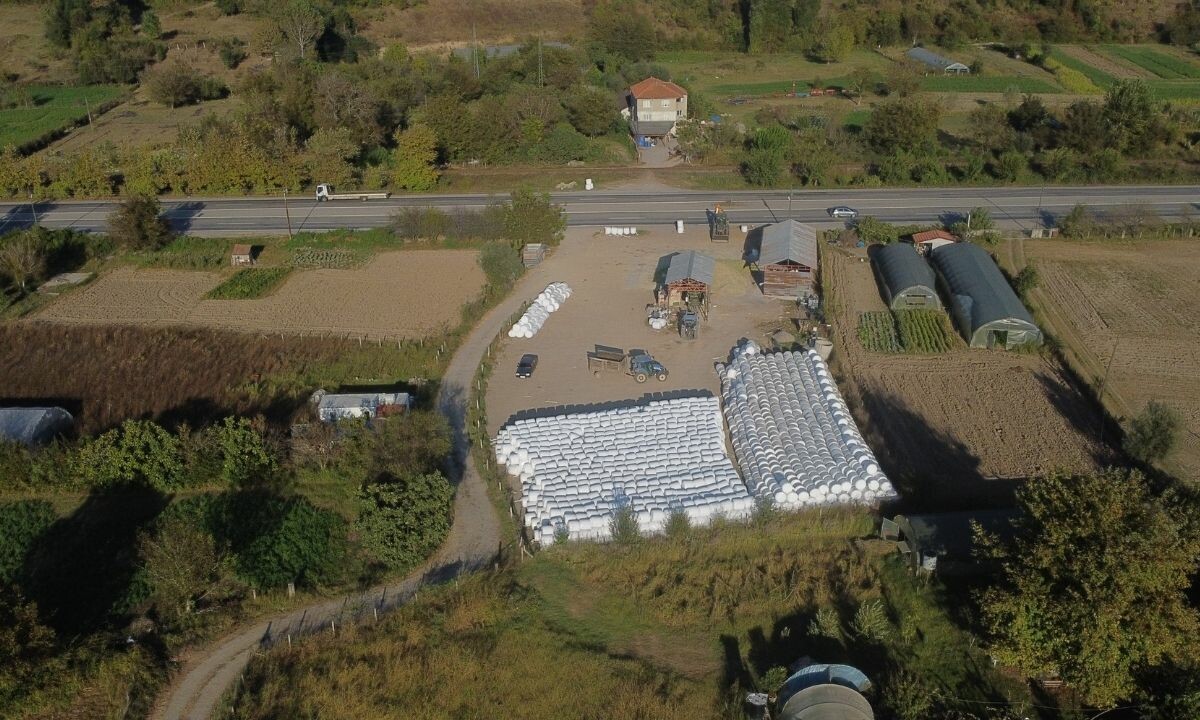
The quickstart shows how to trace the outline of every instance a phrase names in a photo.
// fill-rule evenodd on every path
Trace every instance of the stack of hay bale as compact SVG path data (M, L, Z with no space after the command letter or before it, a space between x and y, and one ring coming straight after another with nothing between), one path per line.
M555 312L570 295L572 291L566 283L556 282L549 285L538 295L516 324L508 331L508 336L512 338L532 338L541 328L551 313Z
M755 505L725 451L723 421L716 397L691 397L655 401L631 407L518 420L504 427L495 438L496 458L521 481L525 523L537 540L547 545L564 534L571 539L607 540L615 510L628 506L643 534L661 533L671 512L685 512L693 525L705 525L718 514L732 519L749 516Z
M783 509L835 503L868 503L896 496L894 489L858 430L823 360L812 350L763 354L751 341L736 348L730 365L717 364L717 371L721 377L724 409L733 443L747 486L757 497L768 498Z

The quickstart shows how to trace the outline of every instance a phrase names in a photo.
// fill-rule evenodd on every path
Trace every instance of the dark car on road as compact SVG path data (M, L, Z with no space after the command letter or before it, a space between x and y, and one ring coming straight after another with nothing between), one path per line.
M517 378L530 378L537 366L538 360L538 356L533 354L525 354L519 360L515 374Z

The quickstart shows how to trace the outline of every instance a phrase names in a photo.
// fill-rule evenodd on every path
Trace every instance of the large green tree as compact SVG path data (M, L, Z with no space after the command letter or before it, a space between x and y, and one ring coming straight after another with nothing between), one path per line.
M196 601L202 599L223 580L225 566L224 558L218 551L212 535L207 532L193 519L182 513L172 513L162 520L154 532L141 534L138 541L138 550L145 576L150 585L152 602L160 621L170 626L180 625L192 615Z
M156 249L167 243L172 236L169 224L161 215L161 205L156 198L147 196L134 196L125 200L108 216L109 236L120 246L128 249L143 250Z
M525 187L512 193L504 214L505 237L519 247L532 242L556 245L562 240L566 226L566 217L561 207L554 204L548 194L534 192Z
M396 147L393 164L393 182L399 188L416 191L427 191L436 186L439 176L436 165L437 155L437 135L430 127L420 124L414 124L396 134Z
M1110 706L1136 693L1136 675L1169 661L1194 656L1200 634L1200 618L1186 597L1200 552L1200 541L1175 505L1151 494L1144 477L1135 471L1113 470L1081 476L1055 475L1027 484L1019 495L1020 514L1014 538L1006 543L980 533L982 553L996 563L996 583L981 594L983 619L991 637L991 652L1001 662L1032 676L1058 676L1079 690L1086 703L1100 707Z
M865 125L864 134L867 141L873 149L882 154L889 154L899 150L917 153L926 152L934 146L940 109L926 99L902 97L885 101L875 108Z
M451 503L453 488L439 472L393 478L391 482L373 484L360 492L360 512L356 527L361 534L363 545L380 561L392 569L408 569L420 563L439 546L449 529Z

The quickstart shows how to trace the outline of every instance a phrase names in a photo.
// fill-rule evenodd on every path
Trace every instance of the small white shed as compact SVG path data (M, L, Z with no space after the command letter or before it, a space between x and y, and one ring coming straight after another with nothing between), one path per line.
M329 393L324 390L317 390L309 400L314 406L320 420L327 423L334 423L344 419L363 418L369 419L409 411L412 406L412 396L407 393Z

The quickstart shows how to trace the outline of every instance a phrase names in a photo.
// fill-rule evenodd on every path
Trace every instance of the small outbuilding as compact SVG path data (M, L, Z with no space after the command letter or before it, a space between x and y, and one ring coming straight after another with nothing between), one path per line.
M914 47L906 51L906 56L912 60L947 74L970 74L970 68L964 64L944 57L923 47Z
M335 423L343 419L363 418L368 419L397 414L411 410L412 398L408 393L330 393L324 390L318 390L310 398L320 420L327 423Z
M231 266L236 267L251 266L255 264L255 259L254 246L247 244L235 244L231 250L230 261Z
M660 303L669 307L679 304L694 306L706 311L713 281L716 261L711 257L694 251L677 252L670 257L664 280L658 291Z
M0 411L0 442L16 443L30 447L43 445L68 432L72 429L74 422L73 416L61 407L3 407Z
M988 253L979 246L969 243L956 243L938 248L931 253L933 264L947 299L950 312L960 332L971 347L1008 349L1042 342L1042 334L1031 316Z
M983 530L1002 539L1010 538L1016 529L1012 522L1018 517L1015 510L984 511L905 515L897 515L892 521L884 520L884 532L894 532L899 539L897 545L914 570L927 573L964 574L972 572L976 568L974 526L978 525Z
M940 308L941 304L936 288L936 275L927 261L918 254L913 245L904 242L879 247L872 254L872 260L882 296L892 310Z
M818 245L815 228L791 219L763 227L758 263L762 272L761 288L764 295L794 299L814 293L818 263Z
M958 238L948 231L939 229L935 229L912 234L911 238L914 246L919 253L926 254L939 247L957 242Z

